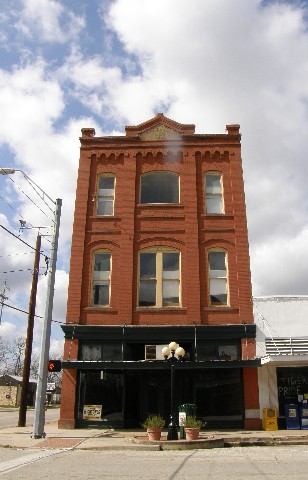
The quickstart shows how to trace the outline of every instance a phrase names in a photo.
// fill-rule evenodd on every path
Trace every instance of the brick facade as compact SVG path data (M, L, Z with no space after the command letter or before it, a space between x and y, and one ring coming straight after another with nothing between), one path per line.
M241 158L241 137L238 125L227 125L225 134L195 134L195 125L182 125L159 114L152 119L138 126L126 127L125 136L96 137L94 129L86 128L82 129L81 145L74 220L67 312L67 323L79 326L125 325L138 326L160 326L190 325L210 326L253 325L252 301L246 213ZM140 251L155 246L173 248L181 253L181 299L180 306L173 307L151 308L138 306L138 260ZM139 197L141 175L154 171L165 171L178 173L180 181L180 201L174 204L141 204ZM228 264L228 304L216 306L209 303L208 251L213 248L221 248L227 252ZM92 286L93 253L101 248L112 253L111 292L110 305L106 307L96 307L91 304ZM208 172L219 172L223 180L224 214L206 214L204 176ZM102 174L111 174L115 176L114 216L100 216L96 215L98 177ZM74 371L67 371L63 376L62 405L60 425L75 426L72 420L75 406L74 392L76 377ZM246 361L255 357L255 338L241 338L241 358ZM65 359L70 349L71 358L78 358L78 342L66 340Z

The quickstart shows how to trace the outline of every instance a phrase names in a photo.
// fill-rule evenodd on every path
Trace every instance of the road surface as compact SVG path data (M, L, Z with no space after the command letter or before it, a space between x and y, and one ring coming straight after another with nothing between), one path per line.
M24 450L0 449L0 477L9 480L24 479L39 480L50 479L65 480L69 479L96 480L186 480L296 480L308 480L308 448L304 446L281 447L240 447L225 449L195 450L185 451L153 451L149 452L133 451L116 451L52 450Z
M11 409L9 408L5 409L0 407L0 428L14 427L18 425L19 409ZM56 421L59 419L60 409L51 407L53 408L48 408L45 414L46 423L52 421ZM34 409L27 410L26 426L32 426L33 424L34 413Z

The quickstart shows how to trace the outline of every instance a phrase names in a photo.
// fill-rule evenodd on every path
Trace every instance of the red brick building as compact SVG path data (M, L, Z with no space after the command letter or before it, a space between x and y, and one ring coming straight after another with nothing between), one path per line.
M180 124L159 114L147 122L125 128L125 136L95 137L94 128L82 128L80 161L76 196L67 313L67 323L64 327L65 344L60 427L70 428L98 424L126 427L138 426L149 413L160 413L167 418L170 411L170 372L160 353L162 347L174 340L186 350L185 361L176 365L175 380L176 404L193 403L197 405L197 415L204 418L210 426L260 428L257 371L260 362L255 357L255 326L253 322L251 284L245 204L242 171L239 125L227 125L225 134L196 134L194 125ZM93 419L89 413L90 404L99 406Z

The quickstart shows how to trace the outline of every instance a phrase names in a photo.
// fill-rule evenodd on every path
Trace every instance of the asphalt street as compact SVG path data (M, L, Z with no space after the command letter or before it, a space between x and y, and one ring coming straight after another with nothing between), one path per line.
M19 410L17 409L4 408L0 408L0 429L17 426L18 420ZM46 422L57 421L59 417L60 409L52 407L53 408L48 408L46 412L45 411L45 416ZM26 425L29 426L33 425L34 409L28 409L27 412Z
M293 446L283 447L244 447L223 449L180 451L142 452L131 452L66 450L57 449L41 451L0 449L0 476L9 480L24 479L39 480L55 478L59 480L68 478L73 479L94 480L98 479L111 480L136 480L140 479L149 480L196 480L245 480L249 479L258 480L264 479L277 480L308 480L308 448L304 446Z

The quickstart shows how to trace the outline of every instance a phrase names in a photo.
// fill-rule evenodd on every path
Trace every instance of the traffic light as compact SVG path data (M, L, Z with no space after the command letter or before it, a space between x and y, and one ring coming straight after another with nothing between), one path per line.
M49 360L48 365L48 372L60 372L62 368L61 360Z

